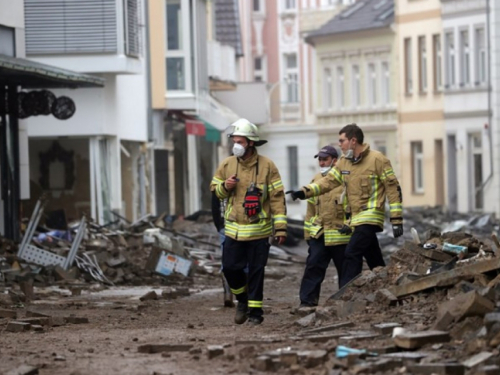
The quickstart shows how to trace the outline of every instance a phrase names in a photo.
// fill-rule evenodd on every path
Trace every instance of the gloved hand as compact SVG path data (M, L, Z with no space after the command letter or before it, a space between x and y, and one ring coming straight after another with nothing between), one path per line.
M394 224L392 225L393 229L393 232L394 238L397 238L403 235L403 225L401 224Z
M244 208L247 216L250 217L257 215L260 211L260 206L259 197L256 195L248 195L245 197L245 201L243 205Z
M344 224L339 230L339 234L340 233L344 235L350 235L352 233L352 229L347 225Z
M294 190L290 190L284 193L287 194L291 194L292 200L294 201L298 199L302 200L306 199L305 194L302 190L292 191Z

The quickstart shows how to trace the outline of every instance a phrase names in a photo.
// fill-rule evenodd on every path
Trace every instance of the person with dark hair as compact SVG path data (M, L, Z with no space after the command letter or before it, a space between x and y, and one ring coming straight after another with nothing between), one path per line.
M269 254L271 236L275 237L279 244L284 244L287 232L287 223L285 197L283 185L278 169L270 159L258 153L256 147L267 142L260 139L257 126L245 119L240 119L232 124L233 130L229 136L233 141L233 155L223 160L214 174L210 187L220 200L228 199L224 215L225 223L225 238L223 246L223 272L238 303L234 320L236 324L243 324L248 320L250 324L257 325L263 322L263 292L265 269ZM244 271L248 265L248 275Z
M344 286L362 272L363 256L371 269L385 265L376 234L382 231L385 218L385 201L389 200L390 217L394 238L403 235L402 198L401 189L390 162L382 153L370 149L369 145L364 143L364 136L362 130L355 124L350 124L343 127L339 132L339 146L343 152L343 156L327 175L297 191L287 191L295 199L304 199L324 194L339 186L343 185L348 203L349 218L339 232L347 234L352 232L352 236L346 248L344 261L342 269L340 287Z
M326 271L332 259L337 271L339 285L341 276L345 249L350 238L350 234L343 234L338 231L343 225L345 218L344 206L346 202L342 185L327 193L318 197L312 197L307 200L307 211L304 223L304 234L309 246L306 264L300 288L300 308L317 306L319 301L321 285L325 277ZM339 155L333 146L329 145L322 148L314 157L318 159L320 172L314 176L312 183L322 178L335 166Z

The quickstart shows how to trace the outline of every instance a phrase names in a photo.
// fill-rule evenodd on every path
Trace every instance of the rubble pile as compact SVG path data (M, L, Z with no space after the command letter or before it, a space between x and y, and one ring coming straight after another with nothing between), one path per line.
M297 342L297 350L291 349L297 356L306 341L308 349L313 344L316 350L323 350L331 354L324 358L321 365L331 374L370 374L374 373L395 374L405 373L416 374L500 374L500 258L497 253L500 248L496 236L492 235L494 248L466 232L443 233L428 231L425 241L421 241L417 231L413 230L413 241L406 241L403 247L391 255L391 260L388 266L365 271L333 295L323 307L296 310L301 317L293 324L299 328L291 338ZM274 369L284 367L287 361L278 357L269 361L268 367ZM257 369L262 367L262 357L267 353L259 353L254 365Z

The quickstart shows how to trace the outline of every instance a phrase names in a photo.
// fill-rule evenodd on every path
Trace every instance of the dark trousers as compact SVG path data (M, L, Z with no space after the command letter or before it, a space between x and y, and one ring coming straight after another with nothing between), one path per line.
M263 300L263 291L265 268L268 258L270 246L269 242L267 238L263 239L246 241L238 241L226 236L224 243L223 258L223 271L230 287L235 295L236 299L240 302L249 304L248 316L261 317L263 314L262 306ZM244 269L248 266L248 277ZM240 291L239 293L234 291Z
M310 239L309 242L308 256L306 261L306 265L300 288L300 298L301 304L305 304L314 306L318 305L322 283L325 277L326 271L332 259L336 268L340 286L340 281L346 245L325 246L324 239L324 235L317 239Z
M340 286L342 287L362 272L363 262L363 257L365 258L370 269L380 266L385 266L381 250L376 233L380 231L379 227L375 225L361 225L356 227L346 248L344 261L342 270L342 274Z

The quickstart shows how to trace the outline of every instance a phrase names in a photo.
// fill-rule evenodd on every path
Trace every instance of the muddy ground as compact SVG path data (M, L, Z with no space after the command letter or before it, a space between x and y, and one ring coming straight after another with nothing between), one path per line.
M261 326L235 325L233 319L235 308L223 308L223 297L220 278L212 275L196 275L189 284L191 295L171 300L162 299L142 302L138 298L150 290L161 291L164 287L142 287L94 289L83 289L81 296L71 296L67 288L35 289L37 300L29 304L19 305L17 309L22 318L27 309L55 317L72 315L89 318L88 324L70 324L47 328L42 332L31 331L16 333L6 332L7 319L0 319L0 374L8 373L24 364L38 367L39 374L211 374L243 374L254 372L252 364L257 354L266 350L288 347L314 349L316 345L309 343L295 343L288 338L300 329L293 324L299 318L289 312L299 304L298 291L304 265L299 263L283 264L275 260L269 260L269 275L265 282L265 320ZM190 351L150 354L140 353L137 348L146 344L192 344ZM333 264L328 271L322 293L322 302L335 291L337 282ZM224 354L209 360L207 348L212 345L224 345ZM301 246L293 249L299 257L306 257L306 246ZM314 368L307 373L315 373ZM317 369L318 373L325 370Z

